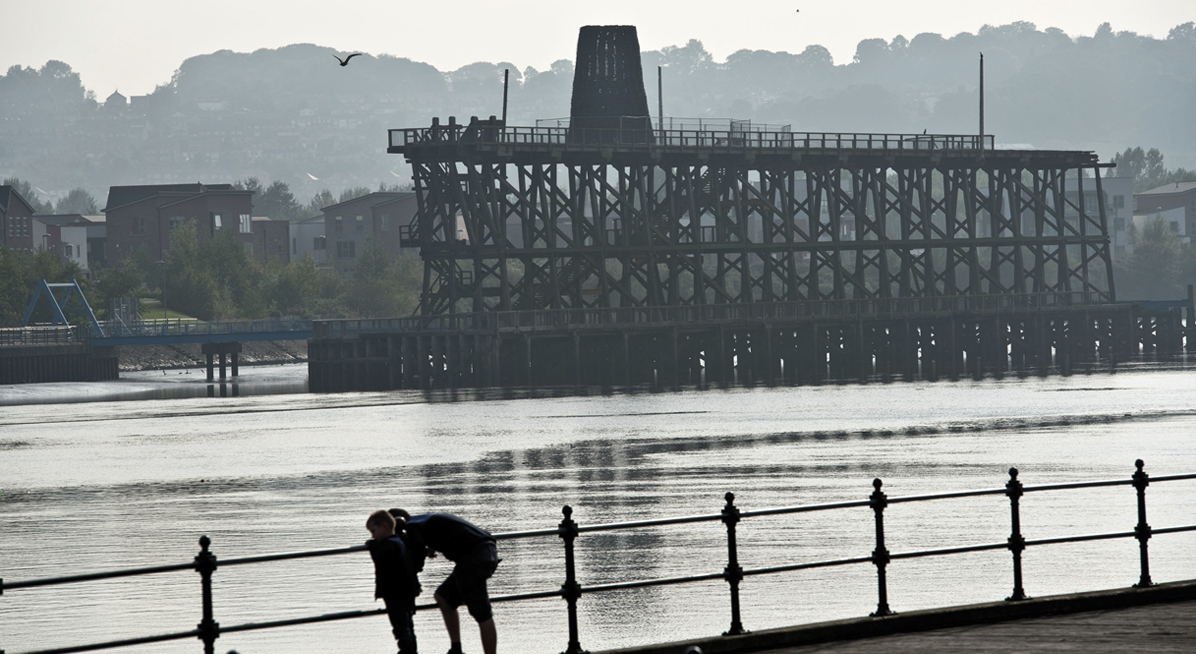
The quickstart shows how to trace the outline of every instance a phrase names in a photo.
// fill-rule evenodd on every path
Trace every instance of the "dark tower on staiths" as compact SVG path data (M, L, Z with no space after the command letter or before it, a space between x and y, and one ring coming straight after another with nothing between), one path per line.
M577 129L602 128L627 130L621 137L638 133L641 141L651 138L651 124L644 84L637 32L635 26L583 26L579 34L571 104L570 125L578 136ZM583 140L591 140L587 134Z

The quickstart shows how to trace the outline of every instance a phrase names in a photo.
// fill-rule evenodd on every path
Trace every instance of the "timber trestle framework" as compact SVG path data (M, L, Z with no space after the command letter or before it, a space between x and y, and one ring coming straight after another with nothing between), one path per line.
M1113 301L1111 262L1099 166L1094 153L992 150L991 137L760 132L507 127L487 122L461 126L450 121L447 126L392 131L390 152L403 153L413 167L419 210L407 243L419 246L426 265L421 311L426 314L487 311L664 306L1081 292L1101 302Z

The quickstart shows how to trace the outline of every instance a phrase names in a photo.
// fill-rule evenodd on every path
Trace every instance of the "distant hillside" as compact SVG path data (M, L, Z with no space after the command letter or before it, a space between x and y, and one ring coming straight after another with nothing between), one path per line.
M427 125L433 117L501 114L502 70L511 69L510 118L514 125L568 114L573 63L563 59L544 72L507 63L476 63L448 73L404 58L365 55L340 68L330 48L302 44L247 53L221 51L188 59L151 95L109 102L84 88L68 64L50 61L40 70L13 66L0 79L0 177L15 175L47 191L83 186L102 198L108 185L189 181L225 182L252 177L286 181L302 200L320 189L407 182L408 169L399 157L385 154L387 128ZM796 131L916 132L973 133L977 124L977 58L984 51L986 66L986 128L1002 143L1095 150L1105 159L1130 146L1160 147L1169 165L1196 166L1196 25L1177 25L1164 40L1111 30L1106 23L1091 37L1070 38L1061 31L1016 23L948 37L932 34L861 41L852 62L835 63L826 49L815 45L800 53L742 50L717 63L698 41L642 53L650 107L656 107L656 65L664 65L664 112L674 116L730 117L791 124Z

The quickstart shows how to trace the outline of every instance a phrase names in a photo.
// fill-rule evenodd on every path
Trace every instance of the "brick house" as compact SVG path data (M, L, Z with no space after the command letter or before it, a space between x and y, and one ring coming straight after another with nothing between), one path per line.
M354 270L356 258L360 255L365 241L372 236L377 237L391 255L396 256L400 253L407 230L417 210L416 194L412 192L375 192L361 197L324 208L323 218L326 253L328 264L343 272Z
M103 210L107 217L106 257L111 262L132 254L139 248L145 248L152 257L161 260L169 249L169 232L171 227L183 221L191 221L196 225L198 238L202 241L228 229L250 252L253 258L261 263L273 258L289 263L286 222L252 217L252 191L234 189L230 184L189 184L126 186L110 186L107 204Z
M12 249L31 253L34 249L33 232L33 218L34 210L24 198L11 185L0 185L0 242Z
M1180 234L1189 235L1196 233L1196 181L1188 181L1167 184L1135 195L1134 215L1168 214L1170 222L1180 222L1172 228Z

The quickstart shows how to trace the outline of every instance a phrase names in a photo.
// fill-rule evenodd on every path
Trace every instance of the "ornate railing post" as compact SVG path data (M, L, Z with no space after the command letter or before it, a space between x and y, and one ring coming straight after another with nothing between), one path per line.
M1022 565L1022 552L1026 549L1025 540L1020 531L1020 518L1019 501L1024 492L1022 483L1018 479L1018 469L1010 467L1009 472L1010 479L1006 485L1006 495L1010 498L1011 512L1011 534L1008 540L1008 548L1012 554L1013 560L1013 568L1014 586L1012 594L1005 599L1009 601L1022 600L1026 598L1023 586Z
M729 630L722 635L733 635L745 633L741 620L739 594L739 585L743 577L743 569L738 565L736 530L736 526L740 519L740 510L733 504L735 495L728 491L725 495L726 504L722 510L722 522L727 526L728 542L728 563L724 571L724 577L730 586L731 612L731 622Z
M887 505L887 496L881 491L882 481L876 477L873 482L874 491L870 496L870 507L874 510L875 516L876 546L872 554L872 561L877 566L878 584L878 610L870 615L876 617L886 616L892 614L887 601L886 567L890 560L890 552L885 548L884 533L883 512Z
M201 574L203 620L197 625L199 632L198 636L204 643L204 654L214 654L214 644L219 635L219 624L214 621L213 614L211 576L217 568L217 557L209 551L210 539L205 535L198 539L202 549L195 558L195 570Z
M559 526L559 534L565 545L566 580L562 587L562 597L567 601L568 618L569 642L564 654L579 654L583 651L579 642L577 611L577 602L581 594L581 588L576 579L574 548L574 542L578 534L578 526L571 518L573 510L570 506L566 505L561 509L564 517Z
M1149 571L1148 542L1152 534L1151 528L1147 522L1146 513L1145 490L1149 483L1149 475L1143 471L1144 463L1142 459L1135 460L1136 472L1132 475L1133 485L1137 492L1137 500L1138 522L1134 529L1135 537L1139 542L1140 552L1140 579L1136 587L1146 587L1151 586L1152 582Z

